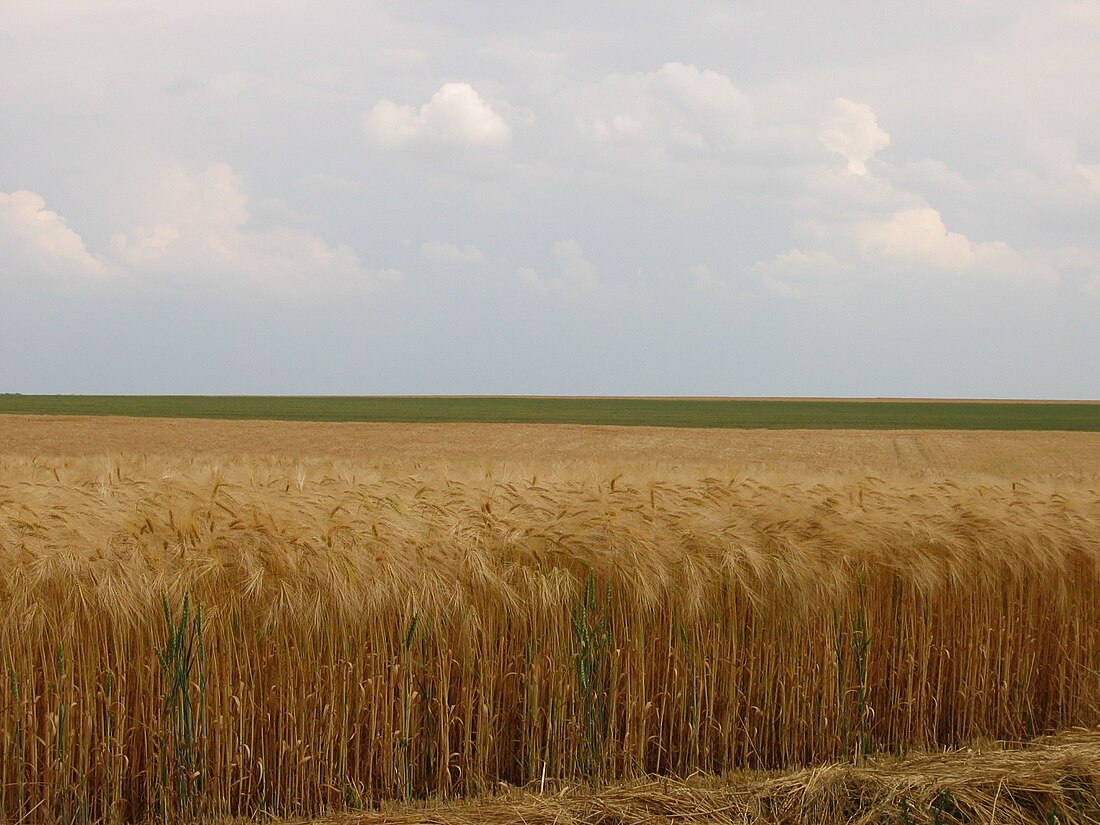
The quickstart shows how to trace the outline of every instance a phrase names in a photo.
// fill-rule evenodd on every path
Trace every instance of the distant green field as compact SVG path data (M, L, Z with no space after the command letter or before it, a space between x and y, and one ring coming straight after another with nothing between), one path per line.
M394 397L128 396L41 396L0 394L0 414L81 415L347 422L422 422L543 423L712 428L831 429L936 429L1100 431L1100 403L1078 403L943 401L699 399L476 397Z

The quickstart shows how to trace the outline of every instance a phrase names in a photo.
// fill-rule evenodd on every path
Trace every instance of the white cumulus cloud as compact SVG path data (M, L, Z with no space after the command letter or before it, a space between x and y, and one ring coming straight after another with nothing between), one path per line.
M511 141L512 129L508 122L490 106L469 83L445 83L433 96L431 100L417 108L385 100L377 102L364 117L363 125L368 136L381 147L393 148L419 142L498 147L506 145Z
M203 280L236 283L279 293L296 294L314 287L350 289L379 286L401 280L399 270L368 271L351 246L330 243L307 230L291 226L251 227L249 200L236 173L226 164L215 164L194 175L179 167L164 167L153 176L151 190L141 210L148 221L112 238L112 258L135 275L154 275L180 280Z
M890 144L889 134L879 127L875 113L868 105L843 98L835 98L833 105L833 113L818 136L826 149L842 156L847 160L847 169L850 174L863 176L868 173L866 163L877 153Z
M864 220L856 228L856 240L865 258L891 261L915 267L928 267L945 272L986 274L991 275L1053 277L1048 269L1034 263L1002 241L974 242L964 234L949 231L937 209L926 206L900 210L887 217Z
M574 297L595 291L599 285L596 268L585 256L579 242L573 238L556 242L550 252L554 263L550 275L544 275L531 268L523 268L517 271L523 283L535 290L547 294L556 294L568 297Z
M67 225L66 221L57 213L46 208L46 200L34 191L21 190L10 193L0 192L0 276L19 277L34 277L44 275L59 277L98 277L108 273L109 268L105 261L89 252L81 236Z

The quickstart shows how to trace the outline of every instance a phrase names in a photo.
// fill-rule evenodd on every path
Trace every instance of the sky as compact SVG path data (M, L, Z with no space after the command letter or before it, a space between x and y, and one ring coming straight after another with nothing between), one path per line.
M688 395L1100 399L1100 2L961 0L921 2L516 2L218 0L0 0L0 392L57 393Z

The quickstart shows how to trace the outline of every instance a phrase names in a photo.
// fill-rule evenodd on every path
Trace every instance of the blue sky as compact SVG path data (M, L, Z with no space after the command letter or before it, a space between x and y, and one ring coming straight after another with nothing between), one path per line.
M849 3L550 4L406 2L39 2L7 7L0 31L0 391L103 393L443 393L1030 397L1100 398L1100 33L1100 4L1011 2Z

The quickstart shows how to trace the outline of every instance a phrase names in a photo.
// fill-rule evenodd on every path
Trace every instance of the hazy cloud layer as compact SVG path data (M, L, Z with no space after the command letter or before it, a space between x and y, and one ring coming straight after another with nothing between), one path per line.
M0 349L20 355L0 361L0 391L423 392L1048 396L1100 397L1100 240L1100 8L1088 2L884 4L872 19L861 4L691 3L631 11L601 5L481 6L167 3L115 0L85 5L45 0L8 9L0 37Z
M421 253L427 260L443 264L474 266L480 266L487 263L487 258L482 251L472 244L460 245L444 241L434 240L424 241L421 247Z
M230 288L241 287L262 292L298 294L332 290L339 292L400 282L402 274L394 268L375 272L365 268L356 252L346 244L332 245L317 235L294 226L250 227L251 206L238 175L226 164L215 164L192 175L178 167L156 169L152 174L147 197L139 211L148 220L112 237L110 258L135 277L168 277L191 285L204 281Z
M271 294L300 295L322 290L339 292L396 283L403 277L397 269L369 271L349 245L333 245L309 232L289 225L258 229L250 227L250 204L239 179L227 164L217 164L191 175L177 166L149 170L146 180L147 194L137 211L147 220L112 236L104 251L92 254L81 237L55 212L48 210L43 197L33 192L0 193L0 277L27 278L46 276L60 281L110 276L135 282L140 279L168 280L187 288L217 288Z
M524 285L544 294L554 294L571 298L578 298L597 289L599 285L596 268L585 256L579 242L573 238L556 242L550 251L551 265L545 275L529 267L519 268L518 273Z
M749 101L735 86L730 78L712 69L677 63L666 63L656 71L610 75L584 93L578 113L581 132L593 141L622 145L639 144L662 149L669 152L716 149L735 143L744 136L751 122L751 107Z

